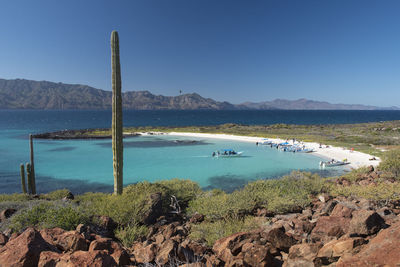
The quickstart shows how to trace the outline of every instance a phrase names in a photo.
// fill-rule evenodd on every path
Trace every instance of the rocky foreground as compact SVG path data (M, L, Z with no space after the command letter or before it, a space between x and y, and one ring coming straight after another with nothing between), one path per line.
M131 248L125 248L112 236L115 225L108 217L102 217L98 225L79 225L75 231L65 231L59 228L37 230L30 227L20 234L15 233L10 236L0 232L0 266L164 266L339 266L397 266L400 262L400 201L386 203L384 207L378 203L371 202L364 199L332 198L326 195L322 195L313 201L312 206L300 212L273 216L268 225L254 231L237 233L218 240L212 248L188 239L188 233L191 226L202 221L204 217L198 213L188 220L175 216L167 218L162 215L152 227L146 239L136 243ZM268 214L265 210L258 210L258 216L264 216ZM2 216L9 216L4 210Z
M27 228L21 233L12 233L8 231L0 234L0 266L150 266L326 266L400 266L400 200L376 201L350 197L332 197L326 194L322 194L315 197L308 207L285 214L274 214L265 209L254 210L254 216L266 222L258 229L246 232L240 232L217 240L211 248L202 240L192 241L188 236L191 228L205 219L203 215L197 213L190 218L176 214L160 214L159 198L154 197L153 207L146 218L150 230L146 238L136 242L130 247L125 247L114 237L114 231L117 226L109 217L103 216L99 217L96 224L80 224L74 231L66 231L60 228L46 229ZM378 174L372 168L368 174L353 182L343 178L336 180L337 184L344 187L354 184L373 187ZM0 222L12 216L15 210L7 209L0 213ZM387 184L395 181L387 180Z

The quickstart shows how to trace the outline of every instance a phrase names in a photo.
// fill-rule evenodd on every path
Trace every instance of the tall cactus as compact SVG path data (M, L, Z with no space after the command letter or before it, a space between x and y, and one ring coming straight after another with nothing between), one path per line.
M30 165L31 169L32 189L32 194L36 194L36 186L35 177L34 160L33 142L33 138L32 134L29 135L30 145Z
M122 106L121 83L120 63L119 48L119 39L117 30L111 33L111 48L112 56L111 60L112 68L112 139L113 161L114 189L114 194L122 194L123 188L123 147L122 112Z
M25 169L24 164L20 164L20 169L21 181L22 191L25 195L27 192L26 186L25 175Z
M29 194L34 194L33 188L32 173L31 165L30 163L26 163L26 167L27 179L28 190Z

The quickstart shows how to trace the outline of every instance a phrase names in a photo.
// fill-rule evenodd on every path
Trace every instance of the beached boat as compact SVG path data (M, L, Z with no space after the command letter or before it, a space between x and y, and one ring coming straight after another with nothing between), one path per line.
M223 149L212 153L212 156L215 157L237 157L242 155L243 153L242 151L238 152L237 152L232 149Z
M346 160L340 161L336 160L333 160L329 161L322 161L318 164L322 167L332 167L346 165L351 163Z
M272 141L267 139L268 138L265 138L260 141L255 143L258 145L271 145L273 142Z

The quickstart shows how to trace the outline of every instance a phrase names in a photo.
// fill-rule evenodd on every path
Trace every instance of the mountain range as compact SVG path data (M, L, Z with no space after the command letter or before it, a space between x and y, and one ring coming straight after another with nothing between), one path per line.
M37 81L21 79L5 80L7 79L0 79L0 109L107 109L111 109L111 102L112 92L94 88L86 85L57 83L46 81ZM238 110L251 109L262 110L275 109L298 110L397 110L400 108L394 107L381 107L361 105L335 104L304 99L292 100L277 99L272 101L266 101L257 103L247 102L240 104L234 104L224 101L225 102L216 101L210 98L205 98L196 93L184 94L177 96L171 96L155 95L147 91L129 91L123 93L123 109L148 110L194 110L198 109L219 110Z

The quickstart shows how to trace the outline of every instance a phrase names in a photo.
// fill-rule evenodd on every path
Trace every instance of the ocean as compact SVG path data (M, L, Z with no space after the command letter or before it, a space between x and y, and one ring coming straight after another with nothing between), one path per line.
M294 170L301 170L319 173L324 176L342 174L346 169L340 168L329 171L318 169L319 157L308 154L283 153L266 147L258 147L251 143L213 139L164 136L148 136L124 139L124 185L143 181L153 181L176 178L190 179L197 182L205 189L218 188L228 191L238 188L253 180L275 178L289 173ZM35 140L35 164L38 192L46 192L62 188L68 188L74 193L81 193L91 191L111 192L113 187L111 140ZM97 128L108 128L111 124L111 111L48 111L26 110L0 110L0 193L13 193L21 191L19 171L19 165L29 161L29 146L28 137L29 133L37 133L67 129ZM124 126L171 126L214 125L226 123L233 123L250 125L283 123L292 124L331 124L354 123L395 120L400 120L400 111L274 111L124 111ZM212 151L229 147L244 152L243 157L232 159L216 159L211 156Z

